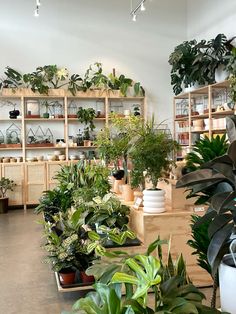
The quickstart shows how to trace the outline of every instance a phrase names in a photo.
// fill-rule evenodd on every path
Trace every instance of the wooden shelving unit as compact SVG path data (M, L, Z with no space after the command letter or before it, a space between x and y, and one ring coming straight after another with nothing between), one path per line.
M146 101L145 97L126 97L120 96L119 92L113 91L101 91L97 90L85 92L79 92L74 96L67 91L62 89L50 89L48 95L41 95L37 93L33 93L30 89L3 89L0 95L0 102L12 100L12 103L17 103L17 108L20 112L20 119L14 119L6 118L10 109L4 107L6 113L4 117L4 110L0 110L0 119L1 129L5 129L13 123L21 127L21 147L0 147L0 157L10 157L15 151L15 155L22 157L23 162L18 162L0 163L0 177L5 176L15 181L16 185L13 192L9 192L9 197L10 205L18 206L21 205L25 206L36 204L43 191L54 188L57 183L53 178L56 172L60 169L61 165L69 164L77 161L75 160L70 160L70 156L76 154L76 152L95 150L96 146L81 146L71 147L69 144L69 135L77 135L71 131L79 129L80 124L77 118L69 118L69 107L72 100L79 101L80 106L87 108L95 106L98 102L103 105L103 109L105 116L95 118L94 121L98 131L104 126L108 124L112 103L123 105L123 109L131 109L130 104L139 104L143 118L146 116ZM59 147L56 145L54 136L54 146L36 147L27 147L27 135L28 129L32 126L38 126L39 125L46 129L50 125L52 132L57 129L64 135L59 138L64 139L64 145ZM63 105L63 117L46 119L42 117L30 118L28 116L26 103L30 100L59 100ZM27 159L31 154L42 155L53 154L53 150L61 151L65 156L65 160L61 161L42 161L28 162Z
M222 82L210 85L185 93L175 96L173 101L174 109L174 136L175 138L183 148L181 153L176 158L183 158L186 153L191 150L195 143L201 136L206 135L210 138L216 134L223 134L226 132L225 117L234 114L234 108L231 109L224 105L230 102L229 91L229 81Z

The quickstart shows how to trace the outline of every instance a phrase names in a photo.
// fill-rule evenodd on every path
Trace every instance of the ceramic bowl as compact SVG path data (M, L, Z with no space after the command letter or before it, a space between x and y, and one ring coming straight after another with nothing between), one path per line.
M75 155L71 155L70 158L70 160L76 160L77 157Z
M26 158L27 162L32 162L36 159L33 157L28 157Z
M37 160L39 161L43 161L44 160L44 156L37 156Z
M58 156L60 161L66 160L65 159L65 155L60 155Z

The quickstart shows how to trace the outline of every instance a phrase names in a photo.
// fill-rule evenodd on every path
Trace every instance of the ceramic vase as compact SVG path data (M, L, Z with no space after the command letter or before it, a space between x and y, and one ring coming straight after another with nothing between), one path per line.
M155 214L161 213L165 211L165 192L166 191L158 189L160 190L144 190L143 195L143 209L144 213Z

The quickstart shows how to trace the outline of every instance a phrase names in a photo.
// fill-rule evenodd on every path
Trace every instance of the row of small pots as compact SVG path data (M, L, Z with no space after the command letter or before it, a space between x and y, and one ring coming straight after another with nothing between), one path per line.
M63 285L71 285L76 283L76 276L77 272L76 270L68 269L64 269L66 270L62 270L58 273L60 282ZM81 283L88 284L94 283L95 280L93 276L88 276L85 271L80 271L79 274Z

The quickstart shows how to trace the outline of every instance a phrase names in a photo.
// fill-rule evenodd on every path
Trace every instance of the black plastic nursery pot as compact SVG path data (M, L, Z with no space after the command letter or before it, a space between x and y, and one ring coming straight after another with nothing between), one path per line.
M112 176L113 174L113 176L116 180L120 180L124 178L125 173L124 170L118 170L114 172L113 172Z
M4 214L8 212L8 203L9 199L7 198L0 198L0 214Z

